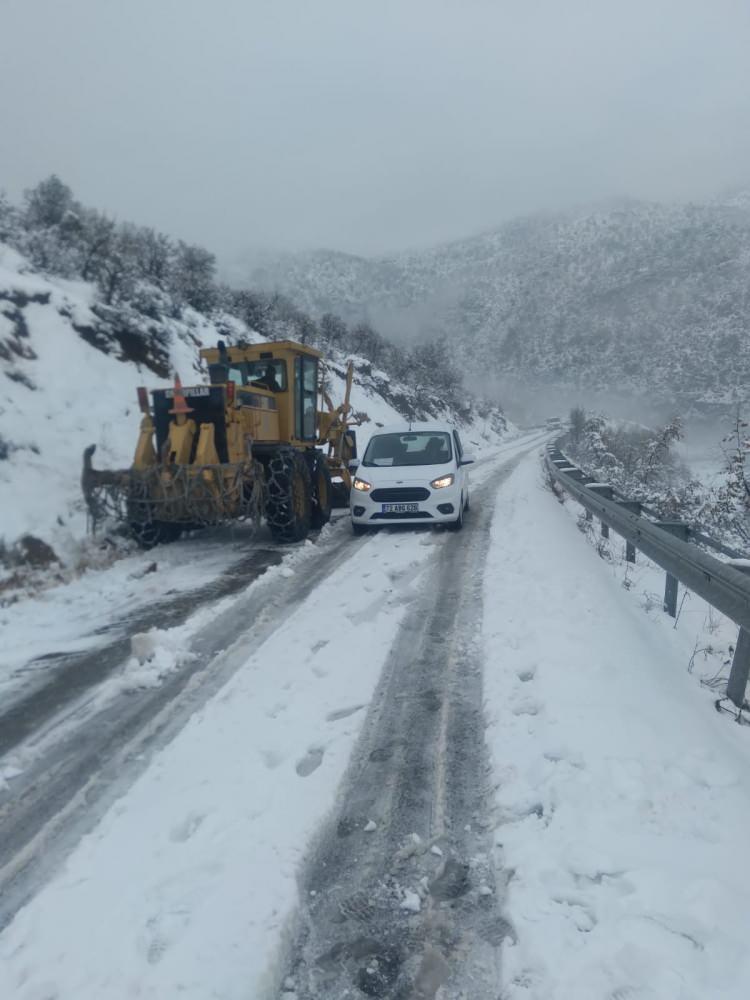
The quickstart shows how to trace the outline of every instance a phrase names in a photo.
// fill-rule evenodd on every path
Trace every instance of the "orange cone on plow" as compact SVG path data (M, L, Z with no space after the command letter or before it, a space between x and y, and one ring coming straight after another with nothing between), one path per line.
M168 412L175 415L192 413L193 409L189 407L183 393L181 381L178 374L176 373L173 394L173 406Z

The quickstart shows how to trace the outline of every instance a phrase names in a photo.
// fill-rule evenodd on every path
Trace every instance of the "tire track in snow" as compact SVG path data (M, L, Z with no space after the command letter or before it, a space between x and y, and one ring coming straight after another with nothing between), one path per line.
M299 562L293 577L276 577L240 596L191 640L194 658L155 687L124 693L94 712L84 704L77 719L74 709L58 733L51 733L44 748L6 791L0 791L0 930L8 924L17 910L30 898L81 838L146 767L152 752L169 741L200 706L225 683L246 659L249 644L257 648L288 620L289 609L303 602L321 581L355 553L367 539L353 539L343 523L311 559Z
M131 636L154 627L164 629L183 623L202 605L237 593L263 574L268 568L279 563L284 555L284 549L258 547L232 565L218 578L196 589L185 591L146 607L139 608L126 617L107 626L106 632L116 636L109 641L78 653L66 654L48 654L42 659L50 665L42 680L31 689L23 692L0 712L0 756L5 755L93 687L114 673L131 655ZM189 559L190 550L185 551Z
M472 507L463 532L446 540L424 591L399 632L345 778L338 807L312 847L301 881L301 906L295 922L279 996L307 1000L376 996L394 1000L431 1000L442 986L444 998L497 998L499 946L510 930L498 909L487 828L489 764L483 735L481 635L483 573L495 495L521 459L513 456L474 491Z

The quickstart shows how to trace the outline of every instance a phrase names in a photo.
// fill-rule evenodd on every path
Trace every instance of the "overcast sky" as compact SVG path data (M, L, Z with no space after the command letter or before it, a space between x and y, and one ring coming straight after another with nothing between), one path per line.
M226 259L248 246L292 249L319 246L370 253L423 245L485 229L514 215L623 195L659 198L701 197L750 181L750 0L273 0L0 0L0 185L16 200L25 187L56 171L86 204L208 246Z

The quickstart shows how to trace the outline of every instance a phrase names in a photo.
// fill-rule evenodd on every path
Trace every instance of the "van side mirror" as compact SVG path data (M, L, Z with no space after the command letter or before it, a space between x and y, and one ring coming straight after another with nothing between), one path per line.
M350 472L356 472L359 467L360 463L358 459L351 459L348 464L348 468Z
M462 466L473 464L475 460L473 456L466 453L459 461L459 465Z

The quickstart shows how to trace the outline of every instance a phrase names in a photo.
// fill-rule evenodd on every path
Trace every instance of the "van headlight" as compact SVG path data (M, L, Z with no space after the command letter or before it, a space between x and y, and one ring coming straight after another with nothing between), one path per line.
M437 489L448 487L454 484L454 474L449 474L433 480L430 484L432 488Z
M368 482L356 476L353 481L353 488L362 492L368 492L371 488L371 484Z

